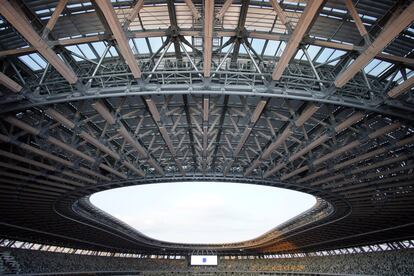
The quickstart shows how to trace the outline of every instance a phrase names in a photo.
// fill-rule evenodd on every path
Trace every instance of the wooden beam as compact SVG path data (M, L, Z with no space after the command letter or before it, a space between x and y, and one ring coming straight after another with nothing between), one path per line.
M360 34L364 37L368 35L368 33L354 5L353 4L352 0L346 0L345 3L348 10L353 20L354 20Z
M194 18L197 20L201 18L201 16L197 9L196 8L192 0L185 0L185 2L190 10L191 10L192 13Z
M96 148L112 157L117 160L122 159L119 153L114 151L110 148L102 143L88 132L81 130L78 134L82 139L92 145ZM46 110L46 114L50 116L55 120L65 126L71 129L76 128L75 124L63 115L57 111L50 108ZM124 166L135 173L141 176L145 176L144 172L126 159L121 161ZM99 163L99 167L117 176L125 179L127 176L121 172L103 163ZM108 123L115 123L115 119L108 117L111 116L109 112L102 111L102 105L95 104L91 106L93 106L101 115L104 114L103 118L109 120ZM57 144L53 143L65 149L67 146ZM72 152L75 154L85 159L86 159L76 152ZM71 151L67 149L66 150Z
M309 0L309 1L293 32L285 49L282 55L273 72L272 77L273 80L279 80L281 77L288 64L295 54L299 45L314 19L318 12L320 7L324 0Z
M241 4L240 9L238 21L236 31L236 37L231 58L231 64L235 64L236 63L239 56L240 45L241 45L242 40L238 38L237 39L238 33L237 35L238 31L245 30L245 25L250 4L250 0L241 0L240 3Z
M332 151L329 153L322 156L310 163L315 167L326 161L351 150L361 145L363 143L359 140L355 140L342 146L337 149ZM386 126L372 132L368 136L369 139L374 139L378 137L382 136L397 129L401 127L401 123L397 122ZM284 181L298 174L308 170L310 168L307 164L293 171L282 176L280 179Z
M286 167L289 162L293 162L309 152L315 148L318 147L327 141L332 138L331 136L326 133L320 136L309 143L303 148L290 155L287 161L282 161L277 164L272 168L267 170L263 177L266 178L274 174L283 168ZM334 129L337 134L347 129L361 120L362 120L365 114L361 112L356 112L335 126ZM307 116L308 117L312 116L317 109L312 108L311 110L306 110L304 111ZM306 166L301 168L297 173L302 172L309 168ZM304 120L301 118L300 122ZM292 174L288 177L293 176Z
M395 158L388 158L383 161L374 163L366 166L358 166L358 168L349 171L345 174L346 173L336 173L334 176L326 178L326 177L318 181L313 182L308 185L312 186L315 186L335 180L337 180L348 177L349 181L353 181L349 179L352 178L352 175L367 171L386 166L391 164L400 162L413 157L411 156L413 155L406 154L402 154L402 155L394 157Z
M168 36L168 31L166 30L161 30L159 31L149 31L133 32L131 36L129 37L138 38L144 38L157 37ZM191 36L195 36L200 34L198 33L197 34L189 35Z
M278 18L282 23L287 28L290 33L291 30L291 23L289 18L288 18L283 10L279 4L277 0L271 0L270 2L278 17Z
M45 180L37 179L34 177L27 178L27 180L31 179L31 181L33 181L44 184L51 185L57 184L60 183L65 183L71 185L81 187L85 185L81 183L76 181L73 181L67 178L62 177L49 174L44 174L41 172L37 170L33 170L25 167L18 166L14 164L0 162L0 167L6 168L12 170L35 176L39 176L47 178L53 180L53 182ZM12 176L15 178L19 178L18 174ZM8 173L6 172L2 172L6 174ZM58 183L54 182L58 181ZM24 177L26 176L21 176Z
M72 69L65 64L49 46L39 35L33 28L25 16L21 14L6 0L0 0L0 14L22 35L43 57L65 78L70 84L74 84L78 81L78 77L77 77Z
M204 61L203 65L204 71L204 77L210 77L211 71L212 48L213 27L214 13L214 0L205 0L205 4L204 29Z
M208 97L204 97L206 98L203 98L203 144L202 142L203 148L203 169L205 168L206 162L206 158L208 143L208 125L210 106L210 101Z
M413 67L414 65L414 60L413 58L397 56L388 54L380 53L378 54L377 54L375 58L385 61L389 62L394 63L400 64L409 67Z
M25 157L9 152L1 150L0 151L0 156L15 160L19 162L26 163L33 166L48 170L54 172L60 173L67 176L78 179L79 180L93 184L97 184L97 181L81 175L77 172L78 173L75 173L66 169L61 169L57 167L50 165Z
M336 87L341 88L352 78L360 71L378 54L409 25L413 22L414 18L414 3L411 3L407 8L386 27L369 47L344 71L337 77L334 83Z
M226 0L223 5L219 12L217 13L216 18L220 21L222 20L225 14L231 5L233 1L234 0Z
M292 118L292 119L287 118L287 120L291 120L291 122L287 124L285 128L280 133L268 146L268 147L264 149L261 155L254 161L250 167L245 170L244 176L248 176L255 169L265 160L269 158L274 150L275 150L281 145L290 137L294 130L294 126L298 127L302 127L309 118L313 116L316 111L321 107L314 104L309 104L296 119Z
M28 54L36 52L36 50L34 47L30 46L28 47L15 49L11 49L5 50L0 51L0 57L9 56L19 56Z
M234 151L233 155L233 159L229 162L228 163L224 171L224 176L228 176L227 175L233 164L236 160L241 150L245 144L251 133L256 123L259 119L260 118L267 103L267 100L261 99L257 104L255 109L251 115L249 122L246 126L245 130L241 136L240 140Z
M251 33L250 31L248 36L252 38L262 39L269 40L273 40L280 41L278 40L287 41L289 37L288 35L271 33L263 32L252 31ZM226 36L228 35L224 32L223 31L222 36ZM235 35L234 33L233 37Z
M387 93L389 97L394 98L395 98L405 93L414 87L414 77L411 77L399 85L395 87Z
M111 3L110 0L95 0L96 3L102 12L109 26L118 45L118 49L129 67L135 79L141 78L141 71L130 47L126 36L124 31L121 26L117 16Z
M309 118L313 116L315 112L319 110L320 106L312 103L313 104L309 104L296 119L294 123L295 123L296 127L302 127Z
M53 30L54 27L57 21L64 9L68 1L69 0L60 0L57 5L52 15L43 31L42 36L42 38L46 39L51 30Z
M155 102L150 98L145 99L148 107L148 110L152 116L153 119L157 126L166 146L170 152L172 157L176 164L178 169L182 174L183 175L185 175L185 171L180 161L177 156L177 151L173 144L172 140L164 124L161 120L161 116L157 108Z
M110 40L114 39L112 35L95 35L97 36L92 36L76 38L64 39L53 41L48 41L49 45L71 46L72 45ZM341 50L346 51L362 51L364 47L316 39L305 39L303 42L307 44ZM391 54L377 53L376 58L387 62L396 63L409 67L414 67L414 58L396 56ZM279 34L271 34L263 32L251 31L253 32L249 32L249 37L254 38L279 41L286 41L289 39L289 35ZM9 56L18 56L37 52L34 47L30 46L25 48L11 49L0 51L0 57ZM133 38L141 38L167 36L166 30L158 30L156 31L142 31L130 32L128 37ZM235 31L217 31L215 34L219 37L229 37L237 35ZM186 36L199 36L201 35L200 31L188 31L185 30L180 32L181 35Z
M356 164L362 161L373 157L378 156L390 150L388 147L378 147L378 148L369 152L365 153L361 155L361 154L356 157L332 166L333 167L329 169L324 169L303 177L296 182L300 183L307 182L311 179L325 175L331 172L334 172L342 169L348 166ZM409 144L414 143L414 136L411 136L397 142L395 144L392 148L400 147Z
M137 16L142 8L144 4L144 0L138 0L135 4L131 11L128 15L125 22L124 23L123 28L124 30L128 29L128 28L131 23Z
M160 165L153 158L147 150L138 142L136 140L125 127L122 122L118 122L114 116L101 101L99 101L91 105L105 120L108 124L113 125L118 123L118 132L125 140L127 142L135 149L142 158L148 160L146 161L156 169L160 174L165 175ZM124 162L124 165L133 170L144 176L145 174L141 169L135 168L133 164Z
M312 39L308 39L310 40L304 42L313 45L335 49L346 51L363 51L364 47L347 44L328 41ZM389 54L382 53L378 53L375 57L377 59L385 61L396 64L400 64L404 66L406 66L410 68L413 68L414 64L414 60L413 58L397 56Z
M15 146L26 151L54 161L55 162L60 163L60 164L80 171L94 177L98 177L106 181L110 181L111 179L83 166L78 166L74 163L68 160L67 160L43 150L30 145L25 143L19 143L19 144ZM12 143L12 139L6 135L0 134L0 141L8 143Z
M357 47L353 45L340 43L329 41L313 39L311 39L310 41L309 39L309 44L312 44L317 46L324 47L341 50L348 51L352 51L357 50Z
M154 169L160 173L162 175L164 175L164 172L162 168L158 163L142 145L136 141L136 140L130 133L123 125L121 125L118 130L118 132L125 140L126 141L140 154L142 158L146 159L149 164L154 167Z
M22 86L21 86L16 82L3 73L1 71L0 73L0 83L9 89L13 92L17 93L21 91L22 90Z
M95 163L96 159L69 145L63 141L58 139L51 136L47 136L43 137L47 140L47 142L81 158L86 160L91 163ZM35 136L40 135L41 131L12 116L10 116L4 119L12 125L22 129L31 134ZM83 130L80 134L81 138L82 137L90 143L91 143L101 150L108 153L111 156L115 154L90 135L85 134ZM112 168L108 166L103 163L99 164L100 169L101 168L122 178L126 178L125 175ZM143 176L142 171L136 168L125 160L123 162L124 165L140 175Z
M404 0L397 0L396 2L390 10L385 14L384 18L379 21L379 25L382 29L386 29L387 28L389 24L391 24L394 20L396 18L401 14L405 7L404 6L404 2L407 2ZM377 31L377 35L379 32L380 31Z

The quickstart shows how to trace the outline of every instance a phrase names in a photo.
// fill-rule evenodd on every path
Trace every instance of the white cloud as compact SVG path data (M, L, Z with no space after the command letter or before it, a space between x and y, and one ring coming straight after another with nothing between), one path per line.
M241 241L254 238L266 232L283 222L310 208L316 201L313 196L288 190L255 185L243 185L231 183L167 183L169 184L146 185L114 189L95 194L90 198L93 204L128 224L149 237L166 241L184 243L216 243Z

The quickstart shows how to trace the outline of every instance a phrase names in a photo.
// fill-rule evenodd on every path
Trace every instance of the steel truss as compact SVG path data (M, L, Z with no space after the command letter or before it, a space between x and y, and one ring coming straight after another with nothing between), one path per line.
M11 200L22 208L5 212L3 227L14 229L16 216L22 216L25 208L37 204L46 212L43 217L54 217L57 223L54 230L51 221L41 233L60 239L73 239L78 231L85 232L84 227L91 227L101 234L92 233L86 239L78 240L80 247L84 242L94 247L114 247L103 241L113 240L132 250L136 245L141 250L159 248L174 250L188 250L205 245L195 245L183 248L179 245L168 245L144 241L130 229L116 228L113 221L95 212L73 213L74 204L82 197L100 190L127 185L168 181L210 180L257 183L289 188L310 193L330 203L335 211L335 216L326 211L319 213L312 209L312 215L305 215L298 225L283 232L280 227L276 235L264 236L248 245L224 245L226 250L242 247L253 252L304 251L351 244L366 236L378 239L391 239L385 233L411 228L410 212L396 220L395 215L410 208L412 163L414 137L409 123L381 114L328 104L314 104L307 101L237 95L188 95L156 95L113 97L61 103L50 106L31 108L14 116L3 117L0 139L4 144L0 154L9 161L0 163L3 185L12 189L2 195L4 209L9 207ZM44 229L42 220L31 221L25 214L25 222L21 232ZM9 185L22 187L17 203L11 196L17 192ZM41 207L52 203L53 209ZM354 228L357 220L360 228ZM371 229L366 235L363 229Z
M236 63L225 62L226 55L222 55L223 60L217 65L211 78L204 78L200 73L201 69L196 67L197 59L193 60L190 56L183 57L183 61L178 63L174 56L166 54L168 43L157 62L152 65L151 58L142 59L141 67L144 80L136 81L126 65L117 60L113 62L101 60L94 70L94 64L84 61L77 73L81 82L88 84L77 88L67 85L65 80L51 70L33 78L33 82L26 81L28 90L18 95L8 95L1 104L3 112L9 112L33 106L93 98L110 97L129 95L168 94L235 94L285 98L330 103L370 110L403 118L411 121L413 110L410 104L389 98L384 92L386 84L382 84L375 79L366 79L362 76L355 77L352 83L340 89L334 87L333 83L336 77L329 65L316 68L303 63L291 63L280 81L276 83L271 80L271 61L265 61L258 66L253 56L241 56Z
M292 22L287 20L282 9L274 7L281 19L290 33L282 35L261 33L257 31L247 31L245 27L246 15L241 15L236 32L228 30L216 30L214 39L230 36L228 42L219 47L205 50L212 53L211 61L213 74L201 76L200 72L205 69L200 47L193 42L202 38L203 30L197 29L197 23L192 30L181 30L177 22L174 5L169 3L169 12L171 25L167 30L127 32L129 38L166 36L165 42L159 50L149 56L135 55L140 69L135 68L131 74L125 59L132 65L132 57L122 49L121 53L124 59L106 59L107 49L97 62L86 58L84 62L77 62L76 68L72 68L76 77L76 84L72 75L63 77L52 66L47 66L43 72L33 72L29 75L24 75L24 86L19 94L4 94L0 103L3 112L25 108L32 105L47 104L90 97L117 96L136 93L149 94L155 90L162 94L171 91L178 93L202 93L220 91L224 93L235 91L246 93L265 93L273 96L327 102L373 110L410 119L413 109L410 97L394 99L398 94L386 95L390 87L389 82L372 77L367 77L364 73L358 74L346 85L337 86L335 81L346 68L348 63L340 63L336 66L329 65L334 59L315 66L306 49L306 45L315 45L348 51L351 54L358 52L364 53L365 47L356 45L352 46L310 38L303 38L300 47L306 56L306 61L291 61L282 75L275 82L272 73L276 64L280 63L278 58L268 57L258 54L249 42L249 38L261 38L267 41L276 40L289 42L294 35ZM120 45L115 46L128 38L113 31L113 36L105 34L100 36L51 41L50 45L73 45L106 40L108 47L115 47L120 52ZM402 65L412 69L412 59L378 53L377 58L393 62L398 62L400 70ZM29 53L37 49L28 47L16 52L4 50L3 56ZM137 2L139 9L135 10L123 27L127 28L142 7L142 2ZM233 52L230 62L226 59L230 51L226 54L221 51L227 45L232 45ZM172 42L176 53L170 58L165 54ZM244 1L243 12L247 13L249 1ZM240 45L246 49L247 54L239 55ZM138 70L142 70L143 78L137 81ZM366 43L370 43L365 30L361 35L365 36ZM184 36L193 36L192 44ZM187 51L184 44L191 49L191 56ZM46 33L55 25L49 24ZM197 10L192 4L191 9L193 13ZM181 84L185 87L174 87ZM412 83L411 78L406 84ZM158 61L153 61L159 56ZM16 103L11 107L12 102Z

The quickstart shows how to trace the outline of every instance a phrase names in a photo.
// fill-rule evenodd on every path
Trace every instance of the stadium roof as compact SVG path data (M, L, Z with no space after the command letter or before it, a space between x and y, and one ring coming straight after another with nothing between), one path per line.
M413 35L414 5L413 1L371 0L223 1L143 1L97 0L92 2L84 1L0 0L0 82L2 86L0 98L0 156L0 188L0 235L5 237L74 247L137 252L186 252L200 248L228 252L283 252L321 250L412 238L414 232L412 191L414 102L411 89L414 85ZM252 242L206 246L164 243L144 237L126 225L91 206L87 196L101 190L136 184L195 180L244 182L288 188L313 194L319 198L315 208Z

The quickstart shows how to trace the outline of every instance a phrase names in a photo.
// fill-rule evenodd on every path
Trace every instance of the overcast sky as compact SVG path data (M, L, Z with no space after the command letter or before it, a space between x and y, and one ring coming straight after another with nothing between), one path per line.
M183 243L211 243L238 242L251 239L261 235L287 220L312 207L316 200L313 196L306 194L284 189L255 185L228 183L200 182L187 183L171 183L143 185L114 189L98 193L91 196L91 202L96 206L123 221L149 237L164 241Z

